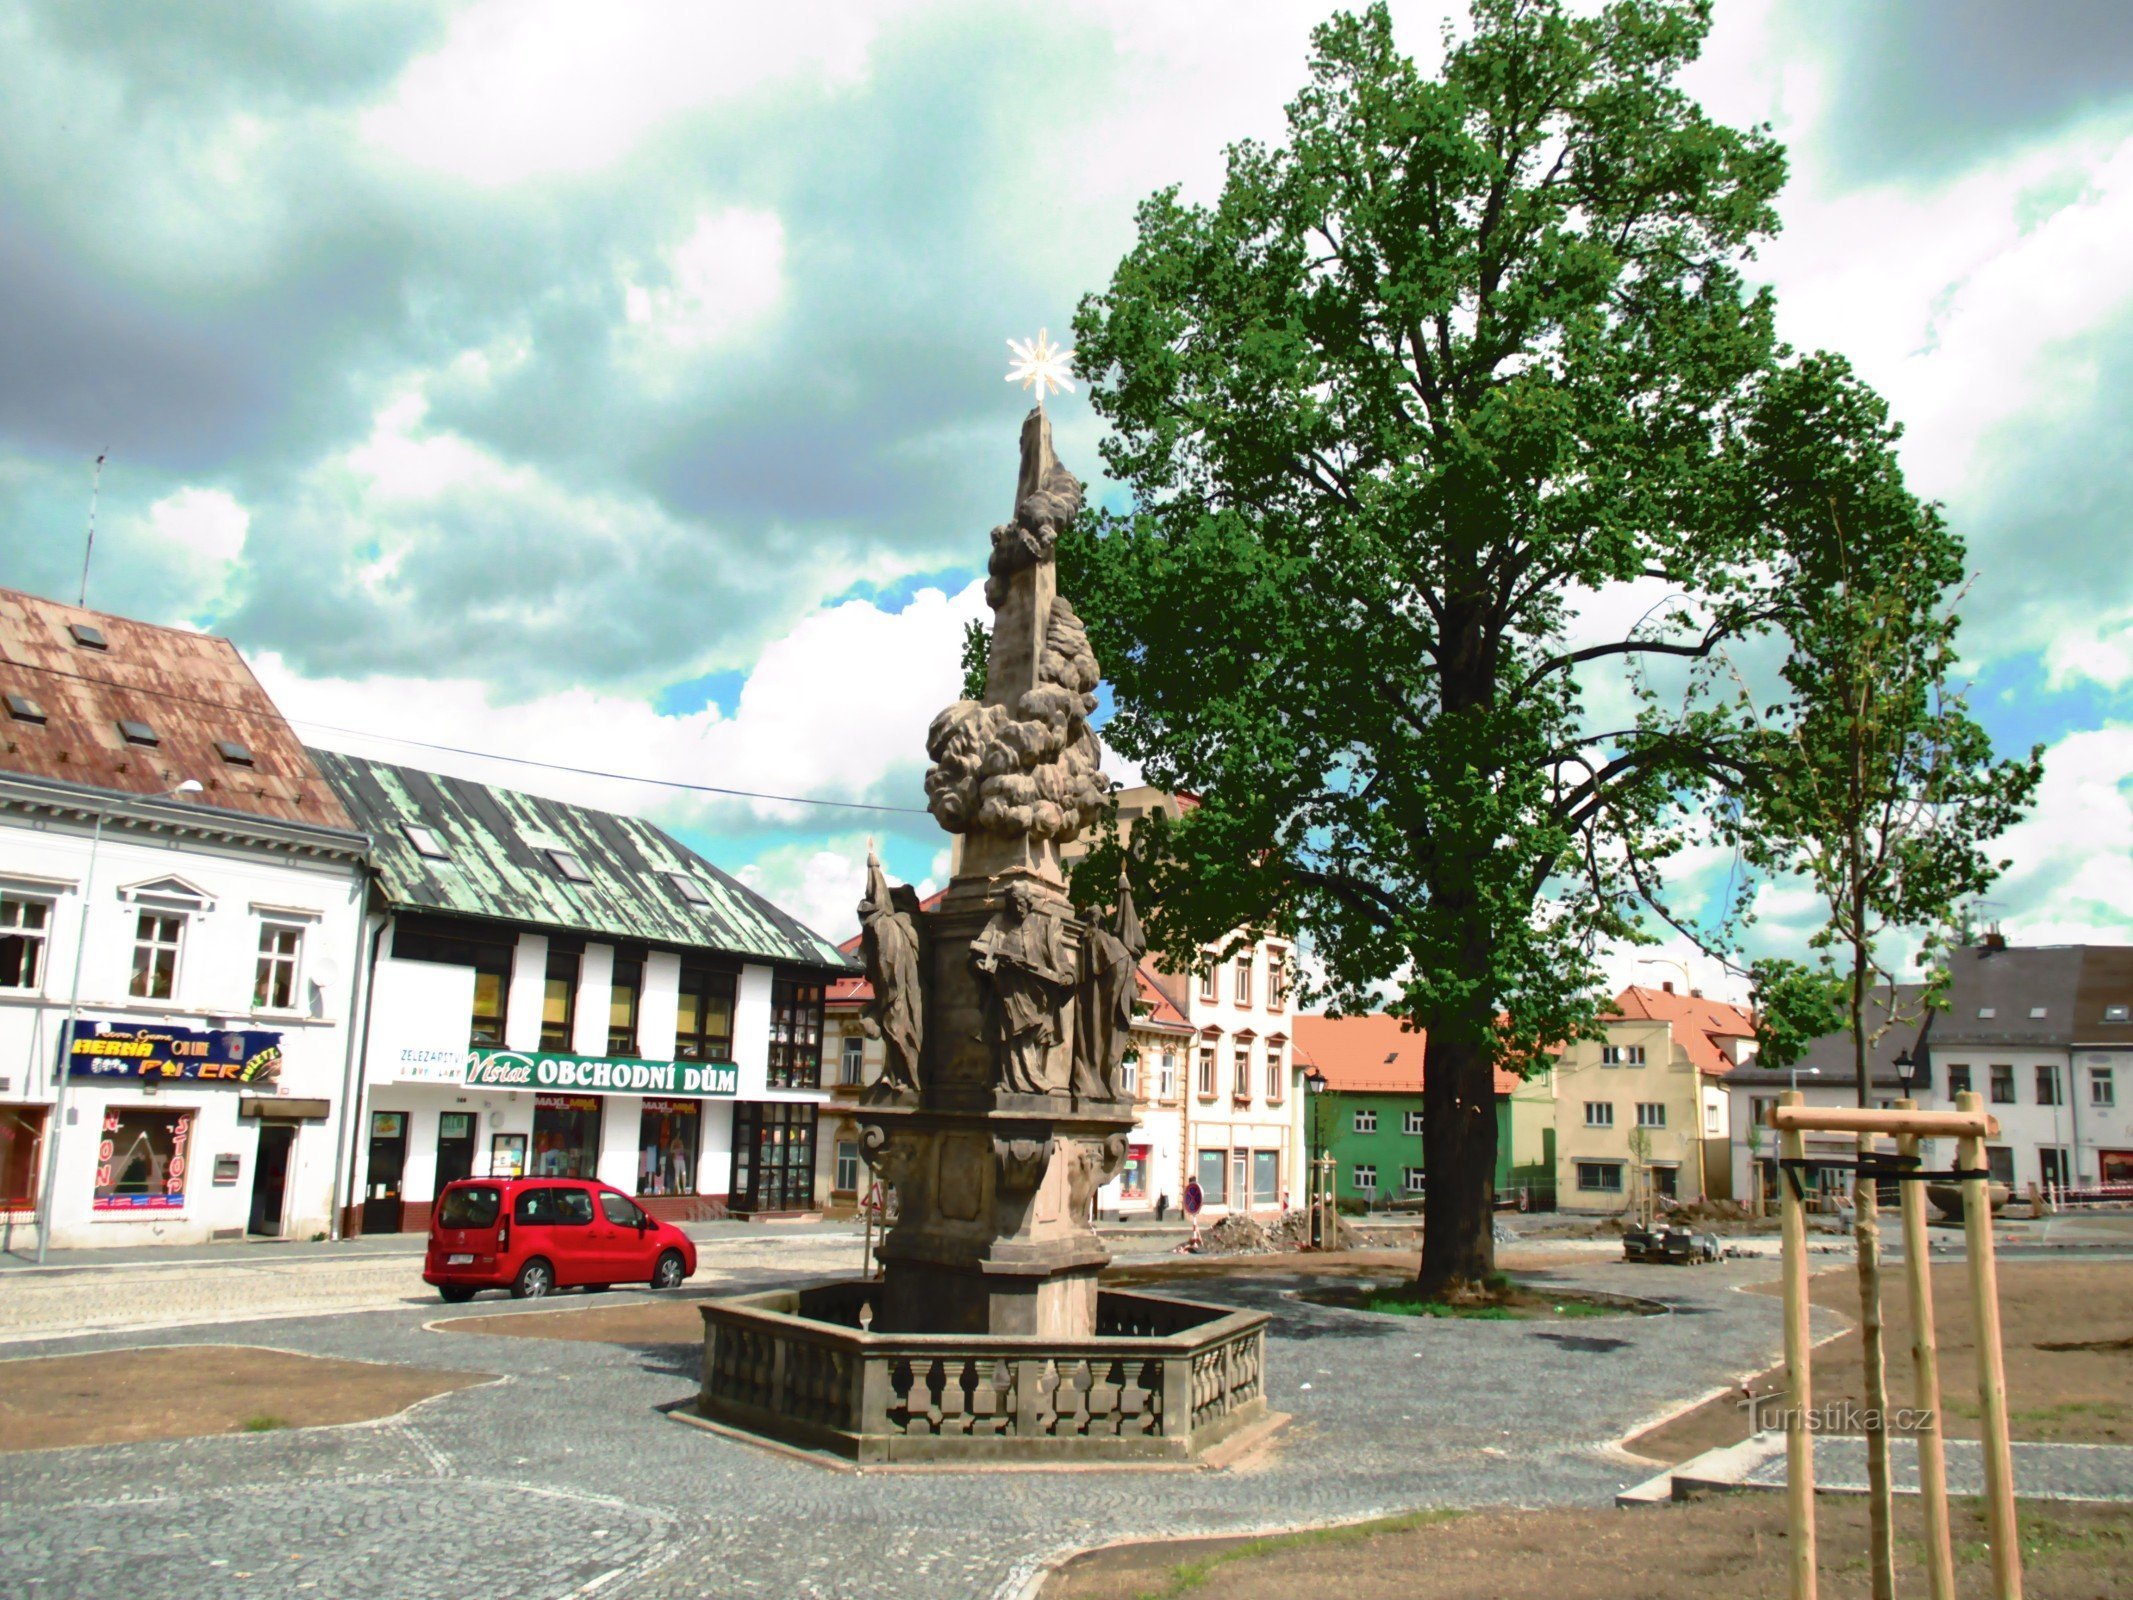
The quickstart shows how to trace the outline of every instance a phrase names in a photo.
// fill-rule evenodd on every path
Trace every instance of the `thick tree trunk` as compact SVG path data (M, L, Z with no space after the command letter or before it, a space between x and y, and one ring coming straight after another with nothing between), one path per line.
M1493 1202L1497 1151L1493 1051L1488 1035L1460 1038L1457 1029L1446 1029L1444 1037L1430 1033L1424 1088L1425 1213L1419 1288L1427 1299L1482 1291L1494 1275Z

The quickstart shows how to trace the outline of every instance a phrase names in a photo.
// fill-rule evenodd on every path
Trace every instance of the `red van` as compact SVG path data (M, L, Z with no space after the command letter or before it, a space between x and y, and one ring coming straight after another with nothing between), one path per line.
M649 1216L632 1198L600 1182L551 1178L471 1179L449 1182L434 1207L423 1276L447 1302L462 1303L484 1288L508 1288L515 1298L541 1297L561 1287L581 1286L597 1290L619 1282L644 1282L660 1288L676 1288L695 1272L698 1259L693 1241L672 1225Z

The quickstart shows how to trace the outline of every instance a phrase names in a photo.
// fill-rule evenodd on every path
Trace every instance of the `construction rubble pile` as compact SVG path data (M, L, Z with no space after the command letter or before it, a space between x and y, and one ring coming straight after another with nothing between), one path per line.
M1310 1248L1311 1225L1308 1211L1299 1210L1283 1212L1278 1218L1263 1221L1247 1215L1231 1215L1203 1233L1200 1253L1212 1255L1244 1255L1300 1251ZM1336 1213L1328 1217L1328 1230L1322 1248L1337 1250L1359 1248L1362 1242L1357 1230Z

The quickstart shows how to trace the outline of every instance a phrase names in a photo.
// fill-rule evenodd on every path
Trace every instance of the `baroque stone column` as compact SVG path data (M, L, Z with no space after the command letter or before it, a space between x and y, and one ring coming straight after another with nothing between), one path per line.
M1100 815L1108 796L1088 718L1100 674L1078 616L1056 589L1055 543L1082 507L1082 487L1053 454L1049 420L1040 407L1024 422L1014 518L994 530L986 594L995 614L984 697L948 706L929 729L928 807L944 829L964 835L961 869L934 910L910 910L915 938L882 910L897 900L874 868L862 914L877 1017L919 1017L916 1084L883 1080L859 1114L868 1162L899 1194L899 1219L885 1238L882 1331L984 1332L1085 1338L1095 1332L1097 1274L1110 1258L1092 1227L1095 1192L1123 1166L1133 1113L1116 1089L1126 1031L1104 1021L1120 1005L1120 960L1137 961L1139 933L1129 900L1122 900L1113 931L1083 924L1070 906L1057 851Z

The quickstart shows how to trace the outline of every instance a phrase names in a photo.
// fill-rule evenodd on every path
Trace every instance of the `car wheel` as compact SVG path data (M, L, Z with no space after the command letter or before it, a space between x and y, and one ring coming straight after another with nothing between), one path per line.
M511 1293L514 1298L538 1298L547 1296L555 1287L554 1271L550 1264L539 1258L533 1258L523 1265L512 1286Z
M475 1287L462 1285L441 1285L438 1290L441 1299L447 1303L458 1304L468 1302L476 1292Z
M652 1282L654 1287L665 1289L679 1288L686 1278L685 1264L680 1251L670 1249L662 1253L657 1262Z

